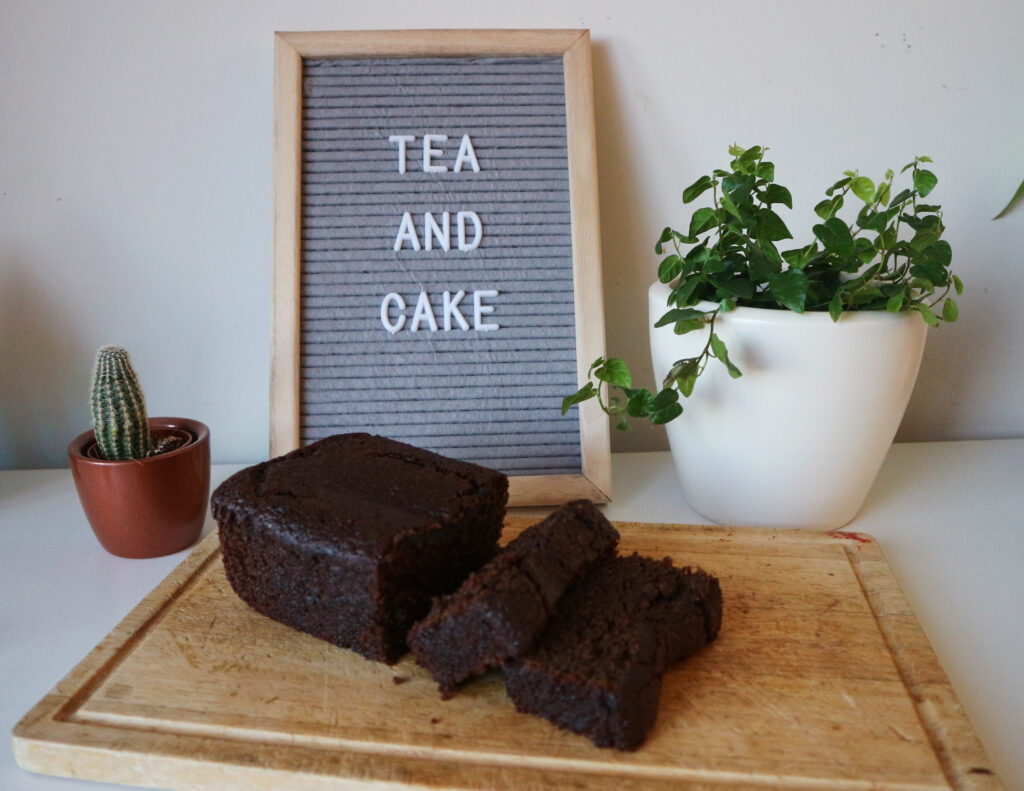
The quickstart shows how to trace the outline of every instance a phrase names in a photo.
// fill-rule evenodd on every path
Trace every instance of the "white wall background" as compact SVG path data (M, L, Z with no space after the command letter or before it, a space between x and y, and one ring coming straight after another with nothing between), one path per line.
M147 393L150 413L194 416L212 426L214 461L254 462L267 456L271 258L273 31L280 30L482 27L588 27L593 37L608 349L633 360L637 374L649 380L645 293L658 265L652 246L662 227L687 221L680 190L709 168L725 164L728 143L769 145L780 182L791 187L799 211L785 216L800 243L809 240L810 208L838 173L853 167L875 177L922 152L933 157L956 269L968 285L958 323L931 333L920 379L899 437L909 440L1024 436L1024 314L1015 301L1024 290L1024 209L997 223L990 221L1024 176L1024 2L985 0L976 4L907 0L737 0L727 3L638 0L313 1L0 0L0 467L62 466L67 441L88 427L87 388L95 348L107 342L128 346ZM616 451L665 448L662 430L638 430L613 438Z

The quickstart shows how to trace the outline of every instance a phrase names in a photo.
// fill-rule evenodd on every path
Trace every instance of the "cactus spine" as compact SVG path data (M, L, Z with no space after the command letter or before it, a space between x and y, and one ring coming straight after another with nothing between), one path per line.
M153 441L149 431L143 394L125 349L114 346L105 346L98 351L90 399L95 438L105 458L111 460L137 459L148 456L153 451Z

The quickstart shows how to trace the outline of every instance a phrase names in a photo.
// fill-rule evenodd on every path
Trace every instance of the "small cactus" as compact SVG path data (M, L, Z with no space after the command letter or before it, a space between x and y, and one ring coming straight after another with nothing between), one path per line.
M115 346L105 346L98 351L90 399L95 438L104 458L110 460L138 459L152 454L154 450L154 441L149 431L144 397L126 350Z

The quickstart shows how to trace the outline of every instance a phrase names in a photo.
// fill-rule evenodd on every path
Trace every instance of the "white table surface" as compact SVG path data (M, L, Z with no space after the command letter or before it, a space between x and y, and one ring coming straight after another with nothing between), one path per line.
M1024 788L1024 573L1024 440L895 444L860 514L846 529L871 534L877 539L1007 789ZM123 787L32 775L16 767L8 735L17 721L186 556L187 552L152 560L123 560L107 554L95 540L82 514L68 469L34 471L0 471L0 728L8 737L0 749L0 789L7 791L66 791ZM613 459L614 502L605 511L612 520L707 524L679 495L669 453L614 454ZM213 469L214 486L239 466L219 465Z

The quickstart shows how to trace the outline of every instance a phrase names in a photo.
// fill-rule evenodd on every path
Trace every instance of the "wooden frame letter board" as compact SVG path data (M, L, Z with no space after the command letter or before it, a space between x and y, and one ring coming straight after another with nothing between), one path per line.
M580 496L603 502L610 497L610 441L607 419L593 400L563 418L560 401L584 382L590 362L604 353L596 162L589 32L584 30L508 31L278 32L275 71L275 254L270 453L275 456L334 433L364 430L500 470L510 475L510 505L557 504Z

